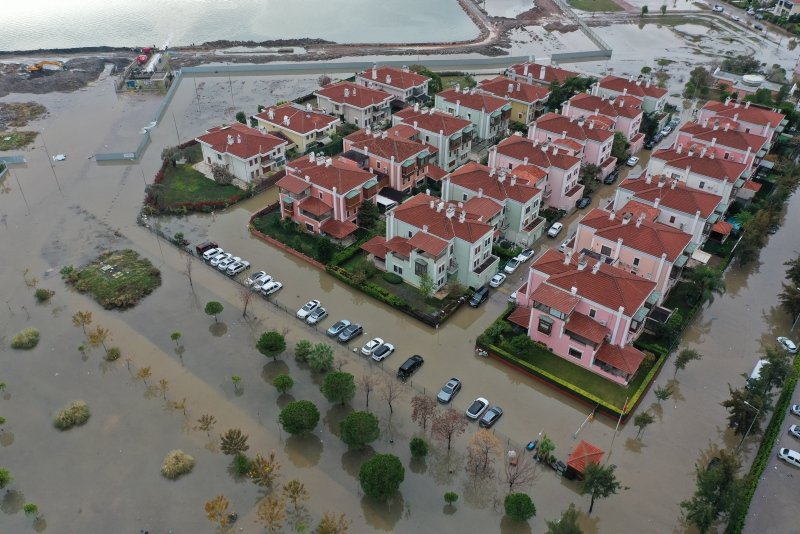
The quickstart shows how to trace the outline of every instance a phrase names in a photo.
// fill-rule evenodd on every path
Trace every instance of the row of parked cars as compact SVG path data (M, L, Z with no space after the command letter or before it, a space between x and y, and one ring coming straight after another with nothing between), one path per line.
M202 256L203 260L207 262L213 267L230 276L235 276L244 271L250 268L250 262L223 250L214 243L206 243L197 246L196 249Z
M470 419L479 421L479 425L484 428L490 428L502 417L503 411L501 407L497 406L489 407L489 401L482 397L479 397L473 401L464 414ZM442 387L440 391L437 395L437 400L442 404L449 404L461 389L462 383L460 379L454 377L449 379Z
M246 286L257 292L261 293L265 297L273 294L283 288L283 284L275 279L264 271L260 270L253 274L245 280Z

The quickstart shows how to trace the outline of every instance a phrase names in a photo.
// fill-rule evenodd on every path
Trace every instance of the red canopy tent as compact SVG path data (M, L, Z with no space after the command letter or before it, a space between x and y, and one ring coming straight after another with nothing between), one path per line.
M567 463L568 468L574 471L581 477L585 471L586 466L590 463L600 463L603 455L604 451L582 439L569 455Z

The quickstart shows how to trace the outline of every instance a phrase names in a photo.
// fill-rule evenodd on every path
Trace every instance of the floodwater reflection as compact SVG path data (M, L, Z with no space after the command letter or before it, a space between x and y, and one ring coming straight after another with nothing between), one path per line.
M7 490L0 504L0 509L6 514L11 515L19 512L22 508L25 502L25 497L22 492L15 490Z
M340 424L350 413L354 411L352 407L348 405L341 406L337 404L329 409L323 418L323 421L326 425L329 431L334 435L338 437L340 436Z
M361 449L355 449L349 450L342 455L341 460L342 469L355 478L357 478L362 465L366 461L370 458L375 455L376 452L372 446L367 446Z
M507 516L504 515L500 522L500 530L501 534L520 534L531 533L532 530L529 522L522 522L516 521Z
M218 322L210 325L208 329L211 334L215 337L220 337L226 334L228 330L228 328L226 324L222 322Z
M284 452L295 467L300 468L310 468L316 466L320 459L323 448L322 442L319 437L313 434L309 434L302 436L292 436L286 439L284 448Z
M395 526L402 516L405 509L405 502L402 493L398 492L388 501L384 503L376 501L368 496L361 497L361 508L367 523L368 524L378 530L389 531L393 530Z

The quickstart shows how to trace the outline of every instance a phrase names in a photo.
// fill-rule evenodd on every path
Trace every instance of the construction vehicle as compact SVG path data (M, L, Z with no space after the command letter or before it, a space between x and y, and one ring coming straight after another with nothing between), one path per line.
M65 70L65 66L63 62L46 60L34 64L27 67L27 71L31 73L35 73L45 71L52 71Z

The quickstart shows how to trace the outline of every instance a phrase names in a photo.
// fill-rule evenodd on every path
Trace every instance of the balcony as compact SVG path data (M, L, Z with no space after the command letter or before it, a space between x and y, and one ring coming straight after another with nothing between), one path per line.
M454 260L451 259L447 267L447 271L448 275L453 275L457 273L458 271L458 263Z
M496 264L499 264L499 256L490 255L489 258L480 265L473 270L474 273L479 275Z
M361 195L357 193L351 197L346 195L345 200L345 208L348 210L353 209L360 205L362 201Z

